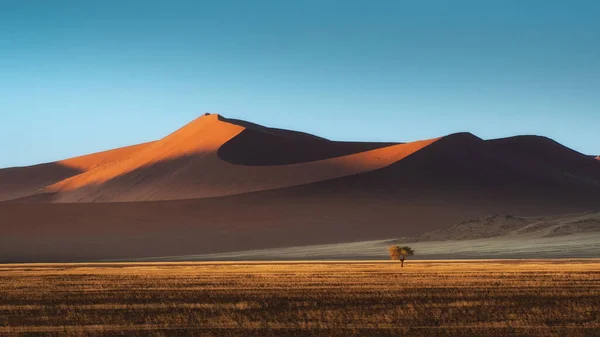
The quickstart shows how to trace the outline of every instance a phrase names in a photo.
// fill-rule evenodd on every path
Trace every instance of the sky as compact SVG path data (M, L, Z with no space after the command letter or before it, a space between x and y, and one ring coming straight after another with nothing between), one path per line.
M208 111L269 126L295 129L336 140L409 141L468 131L486 139L522 134L544 135L585 154L600 154L600 1L509 0L335 1L242 1L114 0L92 1L0 0L0 167L30 165L158 139Z

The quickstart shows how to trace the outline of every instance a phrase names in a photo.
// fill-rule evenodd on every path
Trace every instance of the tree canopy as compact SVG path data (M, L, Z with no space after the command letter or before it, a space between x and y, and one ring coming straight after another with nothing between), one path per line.
M413 256L415 252L414 249L408 246L403 246L403 247L396 245L388 247L388 251L391 259L394 260L399 260L401 263L401 267L403 267L404 261L408 256Z

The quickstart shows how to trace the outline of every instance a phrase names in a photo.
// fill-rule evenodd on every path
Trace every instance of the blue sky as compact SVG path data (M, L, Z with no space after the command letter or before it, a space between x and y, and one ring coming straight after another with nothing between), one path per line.
M522 134L543 134L579 151L600 155L600 1L505 0L489 1L311 1L117 1L3 0L0 6L0 167L34 164L157 139L182 126L204 112L214 112L271 126L296 129L339 140L409 141L467 130L487 139Z

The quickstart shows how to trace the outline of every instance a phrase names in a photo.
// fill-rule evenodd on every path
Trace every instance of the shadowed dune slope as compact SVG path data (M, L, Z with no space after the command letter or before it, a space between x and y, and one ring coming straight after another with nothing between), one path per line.
M47 186L82 173L97 166L120 160L145 147L149 143L145 143L92 154L64 160L56 162L24 167L19 167L0 169L0 202L13 199L27 198L40 192ZM47 199L41 198L32 198L38 200Z
M387 166L433 143L436 139L396 145L337 143L297 132L270 129L243 122L227 120L217 115L208 115L201 117L174 133L141 149L122 160L101 165L78 175L49 186L45 192L54 193L54 202L112 202L190 199L232 195L299 185L367 172ZM222 159L217 152L223 145L245 133L242 137L252 146L239 148L239 144L227 148L228 156L259 161L258 166L237 165ZM276 157L282 154L283 162L300 162L287 165L261 166L269 154ZM283 146L275 145L282 139ZM276 147L275 153L269 152Z
M568 179L574 182L579 182L585 185L589 183L600 185L600 171L596 162L588 156L568 148L548 138L539 136L518 136L509 138L497 139L488 141L494 149L502 152L504 156L510 156L520 163L523 167L527 167L530 172L536 175L543 174L557 178Z
M384 239L411 236L447 227L468 219L494 214L512 214L520 216L537 216L578 212L600 208L600 188L592 182L572 179L568 175L536 174L532 167L542 166L543 158L528 162L470 134L462 133L444 137L384 167L362 173L296 186L214 198L148 202L56 204L0 204L0 224L3 235L0 239L0 255L4 261L58 261L201 254L243 250ZM579 175L579 167L575 165L566 172Z
M398 144L394 143L354 142L348 142L332 141L301 132L268 128L237 120L222 118L228 122L245 126L245 130L221 146L218 150L218 156L227 162L238 165L261 166L284 165L296 164L333 158L367 151Z
M517 156L495 149L493 145L468 133L460 133L444 137L406 158L382 169L350 177L337 179L304 186L308 194L326 194L330 191L335 194L395 202L402 201L415 205L427 200L441 200L443 205L430 205L436 213L446 207L457 209L470 209L474 212L483 215L493 213L516 214L520 215L533 214L552 214L560 211L564 213L600 208L600 186L593 178L573 180L571 176L576 176L582 169L578 165L563 166L563 175L554 174L556 169L551 168L549 174L533 169L543 166L543 160L520 161ZM429 226L435 227L445 221L441 212L438 221L432 222ZM598 167L595 171L591 170L586 177L594 177L600 171ZM589 162L585 161L582 167L587 167ZM427 208L422 210L424 216Z

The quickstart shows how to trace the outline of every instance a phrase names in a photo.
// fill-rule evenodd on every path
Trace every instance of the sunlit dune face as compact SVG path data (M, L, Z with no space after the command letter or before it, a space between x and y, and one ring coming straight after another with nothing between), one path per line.
M394 145L378 149L341 157L332 159L327 161L340 163L347 167L356 169L358 171L368 171L384 167L398 161L438 140L439 138L426 140L402 144Z
M116 149L68 159L57 162L58 164L85 172L95 167L126 158L153 143L154 142L145 143Z
M137 149L130 149L131 153L116 161L112 161L104 165L99 165L94 169L48 187L47 191L72 190L91 184L100 184L140 168L154 164L161 161L166 161L190 155L197 155L204 156L215 151L224 143L245 129L239 126L219 121L217 115L207 115L199 118L173 133L158 141L148 144ZM82 160L73 164L87 163Z
M200 153L212 153L217 151L220 146L240 133L246 128L219 120L219 116L215 114L203 116L197 119L171 134L160 140L145 154L149 157L164 159L168 159Z
M96 167L120 160L122 160L139 151L151 143L140 144L111 150L44 164L16 169L0 170L0 201L17 199L30 196L41 192L49 185L59 182L74 176L79 175Z

